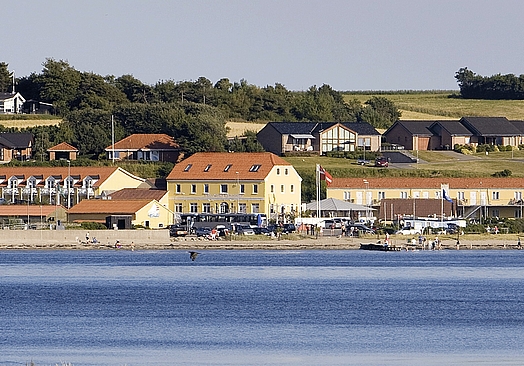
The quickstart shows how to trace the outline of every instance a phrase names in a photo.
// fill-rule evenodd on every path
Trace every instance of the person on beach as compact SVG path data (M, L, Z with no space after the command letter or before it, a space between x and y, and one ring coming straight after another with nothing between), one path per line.
M89 243L90 236L88 231L86 234L86 243Z
M517 243L517 247L520 251L521 247L521 242L520 237L518 237Z
M385 246L388 246L389 244L389 233L386 232L385 237Z

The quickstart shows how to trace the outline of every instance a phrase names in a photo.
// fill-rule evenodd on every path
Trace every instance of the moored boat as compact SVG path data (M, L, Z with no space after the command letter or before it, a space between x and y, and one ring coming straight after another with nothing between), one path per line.
M360 243L360 248L361 250L382 251L400 251L402 247L399 247L387 245L380 243Z

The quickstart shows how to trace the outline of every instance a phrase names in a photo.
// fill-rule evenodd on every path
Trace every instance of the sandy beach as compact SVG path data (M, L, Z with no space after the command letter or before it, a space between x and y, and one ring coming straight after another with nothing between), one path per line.
M100 230L89 232L78 230L49 231L25 230L3 230L0 234L0 250L48 250L52 249L73 250L166 250L170 249L227 250L295 250L320 249L343 250L359 249L361 243L375 243L384 238L369 236L361 238L351 237L325 236L317 238L300 234L283 235L280 239L274 238L261 238L234 236L226 239L216 240L208 240L192 236L176 238L170 238L167 230ZM518 249L518 235L475 235L471 234L460 237L460 244L457 249L457 238L441 237L441 250L453 250ZM400 236L392 236L390 245L400 247L404 250L419 250L423 249L418 243L414 245L408 243L408 238Z

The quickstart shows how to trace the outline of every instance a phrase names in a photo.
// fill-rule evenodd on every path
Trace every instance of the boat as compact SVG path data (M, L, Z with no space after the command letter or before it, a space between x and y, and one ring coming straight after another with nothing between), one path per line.
M381 251L401 251L401 247L387 245L380 243L360 243L360 250Z

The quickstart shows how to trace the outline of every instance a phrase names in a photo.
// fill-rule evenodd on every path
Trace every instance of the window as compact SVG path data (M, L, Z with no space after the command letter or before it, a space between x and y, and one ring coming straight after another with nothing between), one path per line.
M239 213L246 213L247 211L247 207L246 203L239 203L238 210Z
M515 212L515 213L514 217L517 218L522 218L522 213L520 209L516 209Z
M403 199L407 199L408 197L408 192L404 191L400 192L400 198Z
M176 184L176 193L179 194L181 193L181 186L180 184Z
M224 172L228 172L230 169L232 165L233 164L229 164L225 166L227 167L224 168Z
M349 191L344 191L344 200L349 201L351 200L351 192Z
M209 203L203 203L202 206L202 212L205 213L211 213L211 204Z
M261 206L257 203L253 203L255 204L251 204L251 212L254 213L259 213L260 207Z
M197 203L190 203L190 212L193 213L197 213L198 211L198 207Z
M465 198L465 192L461 191L457 192L457 199L462 200L466 199Z
M258 194L258 184L253 184L253 194Z
M197 188L196 184L192 184L191 187L191 194L196 194Z
M36 188L36 178L32 177L28 179L27 183L27 187L30 188Z
M496 218L500 217L500 213L499 209L492 209L492 215L490 216L498 217Z
M193 164L189 164L185 167L184 172L187 172L191 169L192 165Z
M244 184L240 184L240 186L239 190L240 194L244 194L245 192L245 186Z
M213 164L208 164L204 170L204 172L208 172L210 169L212 165Z
M386 192L384 191L379 191L378 194L378 199L381 200L385 199L386 197Z
M14 177L9 180L9 184L8 187L11 188L17 188L18 186L18 179L15 177Z
M515 200L520 201L518 200L522 200L522 192L518 191L516 191L515 190L514 195Z
M274 193L274 185L270 185L270 193Z
M277 168L276 170L276 174L279 175L280 175L280 168Z
M289 172L287 168L284 170L284 174L287 175L288 175Z
M284 193L285 189L284 190L284 185L281 185L280 189L281 193Z
M220 193L223 194L227 194L228 192L228 185L226 184L221 184L220 187Z
M174 211L177 213L182 213L182 207L183 209L182 203L176 203L174 206Z
M252 165L250 169L248 170L251 172L257 172L261 166L262 165L255 164L257 165Z
M204 184L203 187L203 193L205 194L209 194L209 184Z
M290 192L293 193L294 193L294 186L292 183L290 186Z
M493 191L492 194L492 199L495 200L499 200L500 198L500 192L498 191ZM497 216L499 215L494 215Z

